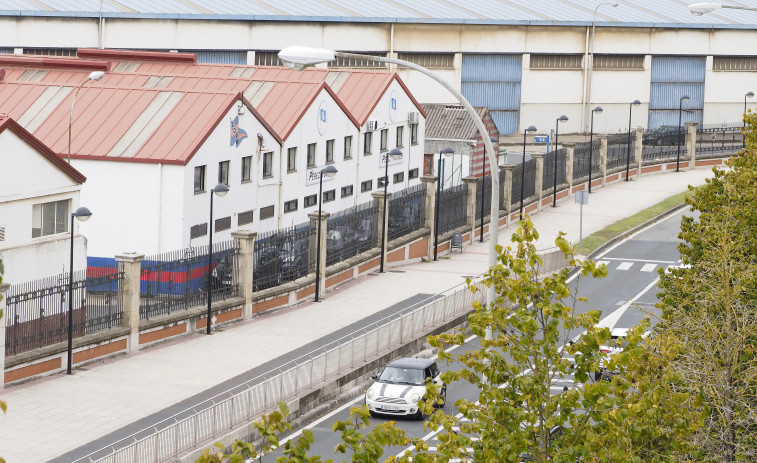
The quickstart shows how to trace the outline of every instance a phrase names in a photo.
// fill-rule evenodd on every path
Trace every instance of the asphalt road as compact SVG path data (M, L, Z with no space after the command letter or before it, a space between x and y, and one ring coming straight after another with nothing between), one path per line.
M608 267L608 276L601 279L577 277L571 281L572 288L579 295L587 298L587 302L577 302L574 308L576 312L583 313L589 310L602 310L600 325L612 328L629 328L637 324L645 317L659 315L659 311L653 307L657 300L657 281L659 277L658 270L681 262L677 248L681 217L685 212L681 211L635 234L594 258ZM349 408L363 404L364 398L360 397L306 426L314 433L315 441L309 453L337 461L350 461L350 454L335 454L334 447L341 442L340 435L334 432L332 427L335 422L349 420ZM376 417L371 420L371 426L393 419L408 437L424 437L432 449L436 432L424 430L424 422L402 417ZM475 402L479 390L469 383L458 382L448 385L446 413L454 413L454 402L462 397ZM464 346L457 349L454 353L461 353L465 350L477 350L480 346L480 339L471 336ZM569 377L556 384L552 392L556 394L562 391L563 386L570 388L574 385ZM402 454L407 449L401 448L386 449L385 456ZM276 451L262 459L273 462L282 452ZM442 371L458 368L454 363L447 366L442 363L438 365ZM299 430L287 438L296 438L301 434ZM577 332L566 335L566 340L581 333Z

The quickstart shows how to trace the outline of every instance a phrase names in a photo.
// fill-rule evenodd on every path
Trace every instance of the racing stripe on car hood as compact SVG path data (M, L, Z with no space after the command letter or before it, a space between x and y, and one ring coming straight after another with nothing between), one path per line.
M408 386L408 387L404 389L402 393L401 393L399 397L402 398L404 398L407 393L412 389L413 389L413 386Z
M387 385L385 382L384 384L382 384L379 394L379 396L384 396Z

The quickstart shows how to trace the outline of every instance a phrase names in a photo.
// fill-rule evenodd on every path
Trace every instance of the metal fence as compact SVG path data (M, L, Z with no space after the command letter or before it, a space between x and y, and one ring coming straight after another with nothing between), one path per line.
M683 129L679 131L677 127L670 127L664 126L652 131L648 131L643 134L642 163L651 163L676 159L678 156L680 147L680 154L684 159L688 156L685 143L685 132Z
M552 191L556 183L558 187L566 183L566 162L567 154L565 149L561 148L556 151L552 151L546 154L544 161L544 165L542 181L542 192ZM557 167L557 172L556 181L555 183L555 160Z
M206 442L211 441L234 427L251 421L276 408L278 402L291 400L314 388L327 383L395 349L472 310L473 301L478 300L485 304L485 287L481 284L475 294L462 284L445 292L376 322L370 326L350 334L284 365L168 418L153 426L145 438L143 430L76 462L117 463L123 462L156 463L167 461Z
M467 184L464 183L453 187L441 190L438 202L439 207L438 232L442 234L462 226L467 222Z
M326 240L327 244L326 257L326 265L328 266L367 251L377 246L378 242L378 224L376 223L377 207L375 199L361 205L332 214L328 220Z
M222 300L238 295L238 283L235 279L238 272L238 257L239 249L234 246L233 240L214 244L210 265L210 275L208 271L208 246L190 247L182 250L169 252L149 257L142 261L140 289L140 319L147 319L206 304L208 291L210 288L212 301Z
M483 178L478 178L477 183L477 189L475 211L477 220L481 220L482 202L483 197L483 214L485 218L491 215L491 193L492 183L490 175Z
M392 240L400 237L422 228L425 222L425 212L426 188L424 184L420 184L415 186L407 188L397 193L393 194L394 198L390 199L388 210L388 239Z
M625 168L627 161L634 166L636 165L633 153L633 137L630 139L631 143L629 145L629 133L609 136L607 140L607 159L606 168L608 172Z
M590 148L589 143L580 143L575 145L574 149L573 168L573 178L574 182L584 178L588 178L590 166L589 167Z
M259 235L255 241L253 263L253 292L277 286L304 276L310 272L309 262L311 238L317 231L317 229L311 229L309 222L291 228L272 231Z
M705 128L697 132L696 143L696 154L697 158L704 158L714 156L719 156L725 154L733 154L742 149L744 141L741 126L724 126L726 127L709 128Z
M513 171L512 192L512 204L520 203L521 199L521 192L523 201L536 195L536 187L535 183L536 177L536 159L532 158L524 163L516 165Z
M5 355L12 355L66 341L68 337L68 310L69 304L68 293L69 273L11 286L7 294ZM86 277L85 271L74 272L71 293L73 322L72 329L74 338L119 326L123 318L123 305L118 293L118 286L123 280L123 272L119 271L96 277Z

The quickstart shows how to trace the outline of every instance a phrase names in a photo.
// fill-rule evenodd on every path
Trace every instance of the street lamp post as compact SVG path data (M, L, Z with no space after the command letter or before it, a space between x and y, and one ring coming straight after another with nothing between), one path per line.
M85 207L79 207L76 211L71 214L70 228L70 259L68 285L68 341L67 350L68 354L67 367L67 374L72 375L73 335L73 297L72 293L73 285L73 262L74 240L74 218L82 222L87 221L92 215L91 211Z
M285 66L298 70L321 63L333 61L338 57L350 58L367 59L374 61L399 65L415 70L436 81L456 97L473 121L477 129L483 138L490 166L497 166L496 153L490 140L482 134L489 134L480 117L465 97L449 83L436 74L426 68L408 61L385 57L372 56L299 46L285 48L277 54ZM492 175L491 205L491 217L498 217L499 203L499 175ZM488 267L494 267L497 262L497 253L498 233L490 233ZM493 302L495 298L495 289L492 285L487 291L487 300Z
M557 169L557 153L558 147L559 125L560 123L564 123L569 120L566 115L562 115L556 120L555 137L554 164L553 175L553 207L556 207L556 191Z
M755 95L754 94L751 90L749 92L745 94L744 103L744 113L746 116L747 110L747 98L751 98ZM742 137L742 148L745 148L745 138L744 134L745 130L745 119L743 120Z
M593 124L594 114L597 113L599 114L603 112L603 109L599 106L598 106L591 110L591 122L590 135L589 158L589 169L588 188L588 192L591 193L592 173L592 168L593 146Z
M213 239L213 197L216 193L220 198L224 196L228 193L229 189L225 184L219 183L210 191L210 200L209 233L209 244L207 258L207 309L206 334L211 335L211 321L212 313L211 309L212 293L212 274L211 263L213 251L212 247Z
M319 302L320 282L321 243L321 228L322 200L322 187L323 177L333 177L338 171L334 165L327 165L325 168L321 169L319 177L318 212L317 248L316 259L315 302Z
M439 209L440 202L441 184L443 180L442 175L442 156L446 156L449 157L454 155L455 151L449 147L445 147L440 151L437 166L437 190L435 199L434 220L434 261L437 261L438 247L438 234L440 210Z
M585 121L586 117L586 108L591 105L591 94L593 66L593 58L594 36L597 12L599 8L605 5L608 5L612 7L617 7L619 3L613 2L605 2L597 5L594 10L591 29L591 33L589 51L589 58L587 61L587 69L588 67L587 77L585 83L586 94L584 106L582 108L582 124L584 132L586 128Z
M640 105L640 100L635 100L629 104L629 121L628 130L627 153L626 181L629 181L630 157L631 138L632 108Z
M388 167L390 159L395 160L402 159L402 151L396 148L394 148L384 155L385 170L384 183L383 213L382 220L381 256L380 259L380 273L384 273L385 244L387 229L387 189L389 181L388 180Z
M486 161L484 158L482 161L482 184L480 198L480 242L483 243L484 239L484 203L486 171ZM490 142L498 142L498 138L490 135ZM495 167L490 165L490 175L495 175L495 173L491 170ZM495 219L490 218L490 222Z
M68 163L71 164L71 151L72 129L72 123L74 107L78 93L83 86L89 81L98 81L102 79L104 75L104 71L95 71L90 73L86 80L79 84L75 90L70 111L68 137Z
M521 167L521 172L520 205L520 219L524 218L523 217L523 209L525 174L525 165L526 143L526 137L529 132L534 132L538 129L533 125L524 130L523 149L523 153Z
M682 105L683 101L687 101L690 99L688 95L685 95L680 98L679 103L679 119L677 139L678 144L677 151L676 172L679 172L680 154L681 147L682 121Z

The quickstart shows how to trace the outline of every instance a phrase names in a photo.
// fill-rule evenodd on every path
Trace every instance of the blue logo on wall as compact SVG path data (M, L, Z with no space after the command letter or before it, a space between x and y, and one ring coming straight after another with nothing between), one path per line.
M318 131L320 135L324 135L326 131L327 115L327 105L326 101L322 101L319 106L317 123L318 127Z
M396 90L393 90L390 95L389 116L390 121L394 123L397 118L398 106L398 96Z
M396 110L397 108L397 102L396 98L392 97L391 100L391 106L393 110Z

